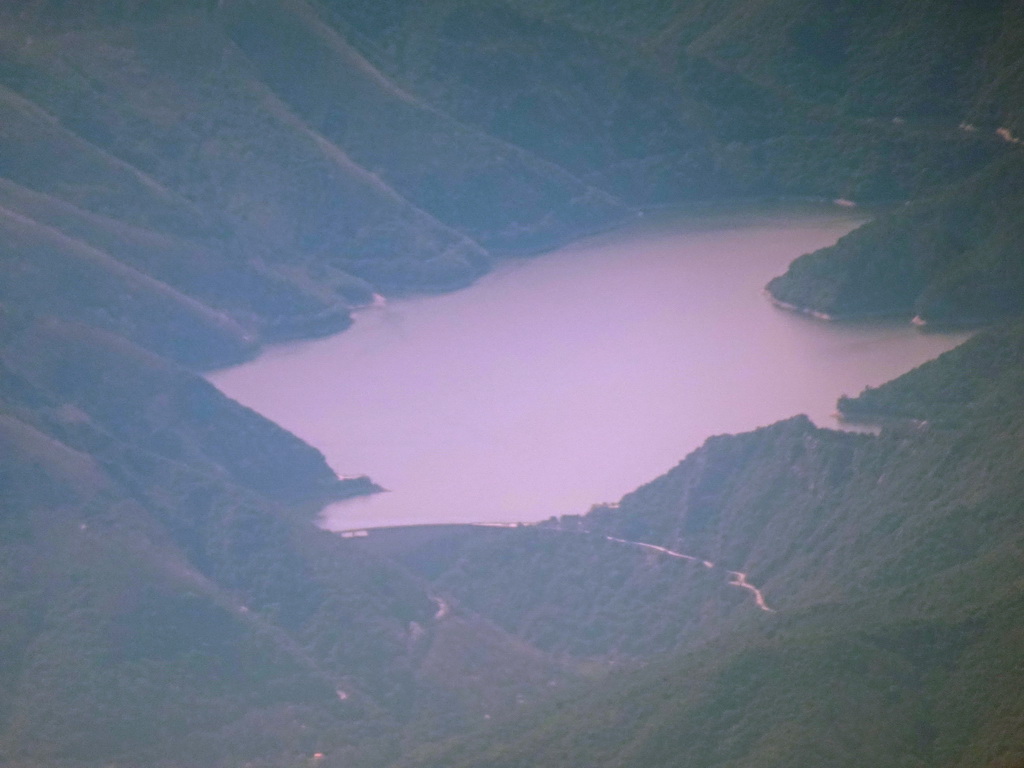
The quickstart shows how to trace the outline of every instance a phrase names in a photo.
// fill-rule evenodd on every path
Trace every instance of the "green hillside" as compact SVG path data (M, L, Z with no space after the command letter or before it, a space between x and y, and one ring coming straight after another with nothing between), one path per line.
M106 0L11 0L0 5L0 765L28 766L535 766L1014 766L1024 762L1021 635L1022 297L1024 18L1018 1L857 3L846 0L437 0ZM800 415L745 435L715 437L664 476L589 514L504 530L442 525L341 539L313 525L324 502L379 490L370 478L339 479L316 449L217 392L199 373L252 358L270 343L344 331L354 310L376 300L463 288L507 259L528 257L666 205L698 211L763 198L871 203L874 219L829 249L803 257L767 288L780 304L833 317L888 315L933 325L1004 323L932 364L838 405L848 419L886 424L879 437L822 431Z
M182 765L293 764L325 750L349 764L377 764L399 748L395 733L446 735L470 721L481 698L498 713L526 690L573 677L574 668L526 646L471 615L441 625L432 593L422 580L310 524L321 502L376 489L367 479L338 480L318 452L179 367L112 336L75 326L5 317L0 348L0 486L2 490L0 623L0 763L87 766L115 762ZM462 650L468 645L491 661L484 675ZM439 711L423 701L446 701Z
M1021 528L1021 388L1009 391L998 381L988 386L975 381L961 405L973 415L958 426L896 429L871 437L821 431L800 418L742 435L714 438L669 473L624 498L619 506L553 525L548 536L615 535L697 554L746 572L774 610L759 612L749 595L727 620L702 606L680 601L670 607L705 628L705 635L683 636L684 650L636 671L622 672L593 689L447 745L420 750L400 766L601 766L976 765L1014 765L1024 756L1024 741L1014 724L1021 716ZM660 628L637 608L632 621L617 625L602 612L610 603L600 587L610 562L597 558L573 580L558 568L503 594L527 593L550 613L573 611L577 615L560 630L565 638L579 631L635 639ZM973 366L998 355L1018 357L1022 337L1020 331L981 336L955 352L958 375L943 360L907 376L915 388L971 379ZM466 593L493 589L468 572L466 583L453 582ZM652 574L653 565L636 564L637 573ZM882 390L903 387L900 379Z
M1024 264L1020 238L1024 205L1024 151L1019 150L988 167L966 181L892 211L846 237L835 246L799 258L786 273L770 282L767 289L776 300L803 310L819 312L838 318L873 316L915 317L919 323L942 325L977 324L1019 315L1024 309Z

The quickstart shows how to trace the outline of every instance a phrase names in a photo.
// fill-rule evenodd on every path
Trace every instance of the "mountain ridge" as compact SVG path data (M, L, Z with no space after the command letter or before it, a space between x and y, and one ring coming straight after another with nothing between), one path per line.
M837 0L709 2L521 0L435 3L305 0L78 3L14 0L0 10L0 442L0 760L6 764L216 766L557 765L938 765L963 767L1020 762L1020 673L1020 330L1009 325L898 381L839 404L848 417L890 421L878 437L827 433L799 416L746 435L715 437L671 471L610 506L536 527L396 533L341 539L312 525L321 501L376 490L370 479L340 480L317 451L219 393L196 373L253 356L266 342L338 332L377 294L396 297L466 286L500 260L537 253L655 206L798 196L892 206L831 250L799 260L770 290L780 300L831 315L884 311L938 325L1019 316L1020 89L1019 10L1008 0L965 9L947 0L880 7Z

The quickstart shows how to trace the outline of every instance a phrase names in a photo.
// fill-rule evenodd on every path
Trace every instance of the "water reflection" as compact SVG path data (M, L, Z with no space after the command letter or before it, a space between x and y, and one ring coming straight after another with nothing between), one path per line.
M552 515L583 512L596 502L613 500L668 469L712 434L748 430L803 411L822 426L832 426L836 398L883 382L956 345L965 335L921 333L905 323L828 324L773 308L761 295L762 286L799 254L830 244L860 222L846 213L807 214L708 221L649 219L635 228L593 239L536 259L506 265L467 290L445 296L393 301L361 311L353 328L333 338L277 348L254 362L211 377L224 392L262 413L321 449L339 474L367 473L391 492L332 506L325 513L325 525L335 529L417 522L538 520Z

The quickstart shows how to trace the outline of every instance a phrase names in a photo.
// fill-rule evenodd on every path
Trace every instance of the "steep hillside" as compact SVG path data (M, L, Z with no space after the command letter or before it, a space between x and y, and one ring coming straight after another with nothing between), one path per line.
M948 0L921 2L855 2L844 0L784 0L725 2L720 0L680 3L667 0L570 2L566 0L510 0L522 11L669 58L684 50L804 103L818 104L848 116L964 121L991 129L1003 125L1020 134L1024 112L1020 87L1021 70L1020 45L1022 8L1011 0L965 5Z
M0 359L10 380L4 392L6 405L64 441L61 422L45 409L36 407L34 392L44 392L48 400L81 416L86 422L101 425L104 432L125 444L228 478L241 485L285 501L297 502L343 496L366 489L360 482L339 480L318 452L279 427L219 393L213 386L186 370L118 338L83 326L70 326L54 320L38 322L10 317L4 319ZM10 385L17 381L30 390Z
M220 3L216 9L165 4L113 12L27 3L6 7L0 43L0 105L5 113L1 177L10 210L38 227L20 240L50 248L59 234L104 253L97 280L112 280L128 266L238 322L251 337L248 350L211 350L209 357L186 357L201 342L182 338L176 348L134 336L155 350L195 365L235 361L259 341L342 330L347 307L368 302L373 293L449 289L469 282L490 268L489 251L518 253L549 247L579 233L605 227L626 213L621 205L552 164L465 126L412 97L378 71L336 31L325 24L314 6L301 3ZM53 304L33 305L39 285L5 298L29 311L55 312ZM106 326L127 333L141 320L113 313ZM70 303L97 300L63 285L58 292ZM27 261L21 252L8 252L15 275ZM62 239L65 258L80 247Z
M619 765L644 766L931 765L954 766L1011 765L1024 755L1020 731L1021 703L1022 536L1019 523L1024 488L1019 471L1024 434L1020 389L974 381L961 403L973 416L957 426L888 430L878 438L825 432L801 418L743 435L714 438L669 473L624 498L617 508L599 508L580 519L561 520L547 535L602 536L648 542L740 569L763 593L771 612L760 610L747 594L747 621L722 622L713 612L695 611L690 621L704 623L710 635L687 638L686 651L636 672L621 673L588 693L484 730L477 737L422 751L399 764L404 766ZM599 629L633 638L661 629L656 621L600 622L608 599L599 586L610 563L596 556L578 575L571 599L558 596L571 570L537 576L520 587L498 591L514 607L532 596L552 615L564 609L589 617L579 631ZM956 352L959 378L972 379L972 363L1019 358L1020 328L1013 332L981 336ZM956 380L948 360L921 368L908 379L907 396L937 375ZM449 578L465 593L492 592L494 580L479 587L479 572L460 574L458 565ZM566 624L561 636L573 637L577 629ZM654 550L649 558L672 559Z
M753 43L789 53L794 47L786 20L806 4L786 1L782 10L763 3L633 3L627 9L614 2L564 4L536 2L416 4L393 0L382 3L326 3L372 58L419 95L464 120L526 148L639 205L740 196L806 195L869 201L904 199L978 168L1006 147L991 130L970 133L957 130L963 111L944 121L891 119L896 114L843 114L821 98L800 97L789 91L801 85L798 71L785 83L760 74L771 63L752 53L750 62L722 58L696 44L701 32L752 37ZM854 8L850 10L875 38L889 34L891 26ZM919 32L932 45L942 45L931 29ZM876 76L874 86L893 89L884 76ZM752 18L756 13L769 17L766 24ZM980 15L992 21L995 9ZM817 12L806 8L810 21Z
M834 246L796 259L786 273L770 282L766 288L775 300L795 308L839 318L870 316L915 317L915 322L940 325L975 324L1018 315L1024 310L1024 255L1020 244L1024 211L1024 150L1019 149L963 183L890 212L844 238Z
M5 316L0 347L0 649L0 762L11 765L39 763L86 766L123 762L178 765L295 764L326 751L336 764L376 765L400 749L400 735L437 738L473 722L482 701L495 714L514 706L518 698L574 678L575 669L527 646L473 614L445 617L427 585L393 565L311 525L311 518L323 500L374 490L367 479L339 481L315 450L224 396L193 374L113 336L82 327Z
M470 611L488 618L503 629L546 652L607 665L630 665L685 644L699 634L705 623L717 623L748 614L752 603L744 591L729 586L729 577L724 567L714 568L627 543L608 541L603 534L526 526L516 529L485 529L459 526L442 536L424 541L420 531L374 531L359 544L372 553L387 554L429 581L433 589L457 611Z
M248 356L264 341L343 330L349 308L370 302L372 294L453 289L487 272L496 256L538 251L622 220L634 207L759 196L811 196L885 202L918 196L964 178L1013 150L1015 102L1008 98L998 113L1009 133L997 137L967 93L1005 94L1017 75L1011 56L1014 13L998 4L970 11L958 33L940 2L933 13L900 7L875 15L858 6L785 1L756 5L643 3L626 11L613 2L566 7L557 2L335 3L327 0L81 5L22 0L0 9L0 109L4 114L0 176L4 210L21 217L17 241L80 263L83 244L93 249L93 273L80 287L56 286L64 302L47 301L38 280L4 296L5 303L103 326L190 365L207 366ZM70 311L75 305L116 304L97 284L123 281L126 265L187 300L193 337L161 340L124 306L103 317ZM33 269L22 247L6 254L12 274L29 279ZM228 340L210 319L220 313L238 325ZM976 121L983 131L957 128L963 121ZM883 105L905 105L899 116ZM841 63L821 60L831 50Z
M981 334L969 344L950 352L896 380L875 388L868 388L854 398L844 397L839 400L839 412L848 420L871 423L890 423L920 429L933 425L939 428L969 424L980 418L997 419L1015 410L1020 393L1024 390L1024 335L1018 323Z
M402 531L341 539L313 527L323 502L378 489L369 478L340 479L315 449L219 393L196 373L252 357L267 343L343 331L352 310L385 296L452 290L471 283L503 259L526 256L621 222L648 207L789 196L900 204L827 251L805 257L768 289L779 301L830 316L895 314L933 324L990 321L1022 313L1021 3L662 0L345 0L11 0L0 5L0 764L15 766L231 766L688 765L987 766L1021 761L1021 673L1021 328L995 332L899 381L839 404L847 417L888 423L880 437L824 432L800 416L746 435L715 437L671 471L614 504L538 526Z

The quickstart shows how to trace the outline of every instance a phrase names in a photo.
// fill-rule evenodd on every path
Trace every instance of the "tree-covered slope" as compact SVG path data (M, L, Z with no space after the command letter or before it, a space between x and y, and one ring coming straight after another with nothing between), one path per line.
M785 304L838 318L883 315L919 318L918 322L939 324L974 324L1021 314L1024 309L1024 253L1021 246L1021 229L1024 218L1024 153L1019 149L961 184L889 212L849 235L833 246L795 260L787 272L767 285L770 296Z
M489 269L494 255L537 251L617 222L635 206L755 196L810 196L888 201L916 197L976 172L1015 147L991 130L959 130L959 122L976 119L963 90L921 87L948 69L973 89L1001 94L1016 75L1009 49L1014 17L999 4L971 10L958 33L940 2L931 14L899 6L881 15L844 3L824 11L815 3L640 5L505 2L432 4L299 2L82 5L40 2L12 2L0 10L0 108L4 115L0 169L4 203L47 249L60 234L110 257L102 270L128 266L239 325L252 340L187 360L200 366L249 354L261 341L334 332L345 327L347 310L381 293L450 289L468 283ZM844 76L825 87L829 66L814 50L837 51ZM128 332L139 320L114 314L105 325ZM907 41L939 58L922 60L903 53ZM833 41L814 19L829 28L850 29L849 39ZM13 275L27 262L23 250L8 253ZM156 351L185 359L184 341L175 348L165 342ZM878 104L907 103L900 122ZM17 298L31 312L34 283ZM915 107L907 93L925 94Z
M1020 134L1022 123L1020 39L1022 18L1019 4L1006 0L965 5L948 0L920 2L856 2L844 0L741 0L737 2L714 0L681 3L668 0L571 2L567 0L511 0L511 5L531 14L669 58L684 50L805 103L814 103L848 116L965 121L990 129L1003 125Z
M874 388L868 388L855 397L842 397L839 402L839 412L850 421L893 423L923 428L932 425L940 428L968 424L979 418L998 419L1013 412L1024 385L1024 335L1018 324L987 330L960 347L893 381Z
M6 314L0 336L0 714L0 763L93 766L119 762L174 765L299 764L324 751L336 765L375 765L399 752L403 735L436 738L475 722L481 701L495 713L515 706L517 698L572 679L576 671L466 611L456 618L442 614L428 585L400 568L312 525L311 519L322 501L374 490L368 480L339 480L315 450L263 418L226 398L197 376L130 343L94 329Z
M639 671L619 673L586 693L482 730L477 736L422 750L398 764L405 766L619 765L646 766L936 765L943 766L1012 765L1024 755L1018 722L1024 710L1021 699L1022 539L1020 520L1024 490L1019 471L1024 434L1020 390L975 381L961 403L972 417L937 428L888 431L877 437L822 432L801 419L742 435L712 439L668 474L624 498L618 508L600 508L560 527L639 540L730 561L763 591L774 612L759 611L748 598L746 622L699 616L709 634L688 638L686 650ZM1000 349L1001 359L1014 360L1022 338L1020 330L982 337L959 351L956 372L944 362L924 367L908 379L907 399L921 386L923 406L932 400L926 387L931 376L972 379L972 362L984 369ZM600 616L602 560L597 559L572 599ZM619 630L641 636L658 625L640 621Z
M0 107L4 115L1 170L6 204L22 226L21 241L53 250L52 240L64 235L63 250L74 252L80 242L110 258L97 269L122 273L125 265L243 326L252 337L248 343L341 330L347 308L368 302L372 294L447 289L466 284L490 268L489 250L517 253L545 248L616 221L626 208L557 166L464 125L411 96L377 70L311 5L303 3L126 6L120 10L17 2L4 8L0 47ZM40 285L5 298L29 311L54 312L55 306L32 304ZM158 346L156 351L205 366L211 361L183 357L200 342L183 339L177 348ZM23 252L11 247L5 254L13 276L29 262ZM140 320L113 315L106 324L127 332ZM246 350L211 355L214 362L231 362ZM79 299L73 286L59 286L68 304Z
M13 0L0 5L0 762L12 765L384 765L428 743L427 765L984 765L1020 758L1020 414L1019 331L987 337L902 381L841 404L850 417L897 419L879 439L821 431L799 416L751 434L716 438L668 473L610 507L536 528L454 531L418 544L338 539L311 524L320 501L374 490L369 479L341 481L314 449L220 394L194 372L252 357L267 342L339 332L373 298L464 287L505 257L538 252L656 205L791 196L909 202L824 253L803 259L772 290L780 300L831 314L897 313L945 323L1020 313L1021 12L1016 3L900 3L620 0L259 0ZM464 743L436 746L488 718L497 727ZM579 698L544 704L570 682ZM624 670L605 685L579 679Z
M713 30L787 52L794 47L787 24L798 6L813 21L813 4L782 2L783 8L766 11L767 22L752 21L772 3L633 3L627 10L614 2L571 4L534 2L417 4L391 0L381 3L326 3L373 60L429 102L552 161L638 205L756 195L808 195L869 201L903 199L978 168L1006 147L991 130L969 133L957 130L962 111L941 120L891 120L892 115L842 114L825 98L798 97L799 72L786 70L789 81L762 76L770 61L751 55L751 67L701 48L696 41ZM890 34L889 20L851 11L876 39ZM909 29L932 45L943 45L939 29ZM892 81L876 75L875 86L893 91ZM979 14L990 23L997 22L997 9Z

